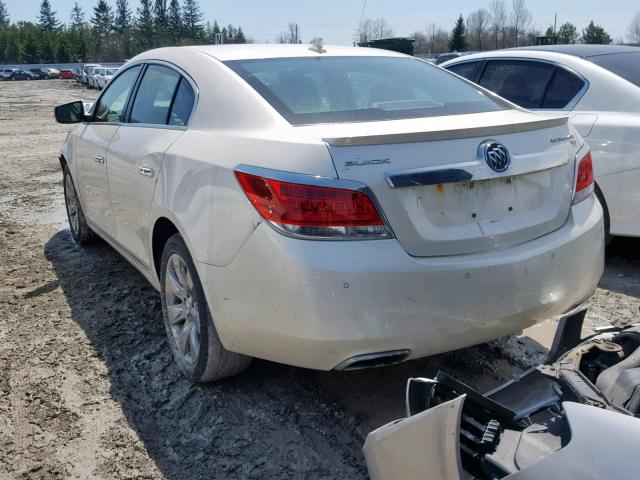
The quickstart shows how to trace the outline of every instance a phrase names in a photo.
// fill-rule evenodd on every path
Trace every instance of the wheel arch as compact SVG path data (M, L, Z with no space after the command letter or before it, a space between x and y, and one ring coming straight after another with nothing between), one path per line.
M160 216L154 221L151 238L151 242L152 262L156 277L160 282L160 265L164 248L169 238L180 231L173 221L165 216Z
M164 247L169 238L176 233L180 234L197 266L197 262L193 246L189 237L185 234L185 230L182 225L172 213L172 212L161 210L152 215L153 220L149 224L154 226L150 229L151 234L149 240L150 256L151 264L155 273L155 278L160 282L160 266Z
M605 241L606 245L610 244L612 239L610 232L610 217L609 210L606 199L598 183L594 181L594 192L597 198L601 205L603 212L603 216L605 232Z
M601 188L600 187L596 180L594 183L594 192L596 196L600 202L604 212L604 214L606 218L607 224L609 221L609 212L608 205Z

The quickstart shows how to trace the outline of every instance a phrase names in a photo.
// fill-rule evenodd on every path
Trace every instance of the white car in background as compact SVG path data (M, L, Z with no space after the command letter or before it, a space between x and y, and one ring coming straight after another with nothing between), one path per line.
M607 235L640 237L640 47L602 45L558 45L485 52L449 61L441 66L479 84L484 87L523 107L542 112L569 114L572 124L591 146L597 194L605 210L605 228Z
M353 369L400 362L495 339L574 308L590 297L604 268L602 209L594 196L589 148L564 116L551 118L524 110L443 70L412 57L373 48L315 46L298 45L241 45L176 47L146 51L124 65L85 116L82 101L56 107L56 119L62 123L79 123L65 141L61 155L67 211L73 237L82 244L97 234L111 244L160 291L168 340L181 371L194 381L214 380L240 372L252 356L314 369Z
M50 67L43 69L47 72L50 79L55 79L59 78L60 74L60 70Z
M11 68L5 68L0 70L0 80L7 80L9 79L11 74L15 69Z
M96 74L98 70L102 68L101 66L95 66L97 67L92 67L88 69L87 76L87 87L91 89L96 88L97 88Z
M115 67L100 67L95 69L93 75L95 87L100 90L104 88L117 72L119 68Z
M89 78L89 70L94 67L100 66L99 64L93 63L89 63L84 65L83 65L79 78L81 84L88 86Z

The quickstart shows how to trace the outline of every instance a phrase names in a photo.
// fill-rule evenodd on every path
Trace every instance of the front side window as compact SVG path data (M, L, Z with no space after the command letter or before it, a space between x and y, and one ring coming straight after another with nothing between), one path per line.
M181 77L178 73L167 67L159 65L150 65L145 72L136 95L131 112L130 119L131 123L159 124L163 125L167 125L172 100Z
M224 62L256 90L285 118L294 125L345 122L359 122L426 117L497 111L507 108L461 80L427 63L414 58L366 56L362 57L306 57L238 60Z
M109 83L107 88L99 99L94 110L94 121L111 122L123 122L124 111L128 97L142 67L138 65L127 70Z
M604 55L600 55L586 58L590 61L606 69L632 83L640 87L640 52L628 52L626 53L620 53Z
M496 60L488 62L479 82L481 86L495 92L499 95L524 108L541 108L546 88L553 74L555 67L548 63L513 60Z

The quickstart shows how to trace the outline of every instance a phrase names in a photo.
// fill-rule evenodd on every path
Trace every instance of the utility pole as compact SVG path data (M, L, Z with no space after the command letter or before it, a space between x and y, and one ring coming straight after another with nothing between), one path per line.
M366 1L368 0L364 0L359 24L360 36L360 42L363 43L367 41L366 36L366 35L362 30L362 24L365 11L366 7Z
M556 34L557 18L557 13L556 11L554 18L554 26L553 31L554 37Z

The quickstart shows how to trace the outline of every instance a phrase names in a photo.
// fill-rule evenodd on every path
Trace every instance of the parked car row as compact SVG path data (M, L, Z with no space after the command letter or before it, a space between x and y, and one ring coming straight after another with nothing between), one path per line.
M101 90L108 84L118 70L118 67L113 67L103 66L99 64L85 64L77 77L77 81L88 88L92 89L93 88Z
M103 89L119 69L116 67L103 66L96 64L87 64L81 69L76 70L70 69L38 68L36 67L27 69L11 68L7 68L0 70L0 80L31 80L54 79L74 79L89 88Z
M52 68L32 68L28 69L6 68L0 71L0 80L33 80L52 79L59 78L60 74L59 70Z

